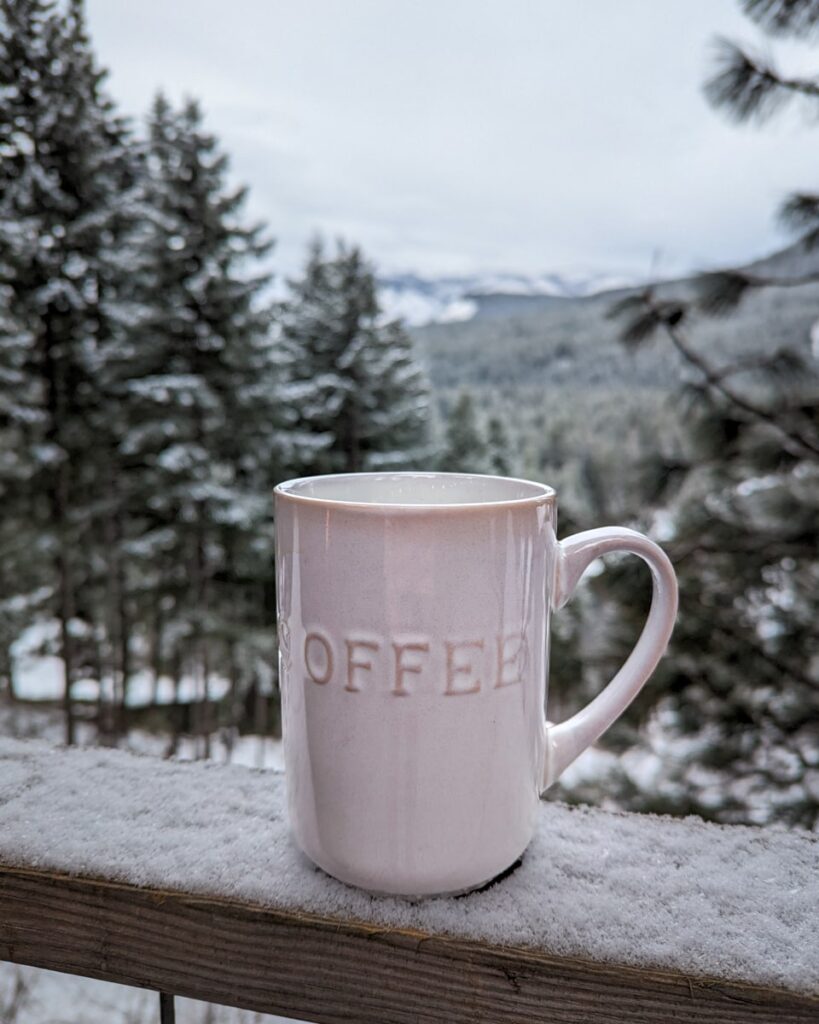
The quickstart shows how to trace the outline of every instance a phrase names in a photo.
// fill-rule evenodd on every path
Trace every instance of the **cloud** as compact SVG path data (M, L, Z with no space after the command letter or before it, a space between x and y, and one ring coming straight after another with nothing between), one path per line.
M654 251L661 248L671 269L731 261L764 252L780 243L771 214L779 195L793 187L810 186L815 157L812 130L798 121L756 132L729 125L705 105L700 88L708 69L709 39L715 34L754 36L731 0L677 0L657 5L638 0L573 4L511 0L476 4L470 0L439 0L435 3L323 0L177 0L172 5L160 0L89 0L89 20L100 58L112 70L111 89L129 113L143 112L155 88L201 97L210 123L232 155L234 175L251 186L251 210L268 221L279 242L275 260L288 273L301 261L305 241L316 229L358 240L382 266L436 272L572 269L645 270Z

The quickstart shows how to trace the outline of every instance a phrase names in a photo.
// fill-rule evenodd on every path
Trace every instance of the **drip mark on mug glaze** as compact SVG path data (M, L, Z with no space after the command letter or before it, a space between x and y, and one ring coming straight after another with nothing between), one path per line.
M277 628L279 652L282 665L286 670L290 669L291 662L290 639L290 630L289 625L285 620L281 619L278 623Z
M325 631L314 628L305 633L303 652L305 682L324 686L339 681L344 691L355 694L371 690L386 677L390 693L397 697L411 697L415 683L430 677L438 679L438 690L442 696L469 696L491 689L502 689L522 683L528 662L528 645L524 632L500 632L488 644L481 638L435 641L429 638L411 635L390 639L360 632L347 635L340 643L335 643ZM341 669L336 680L336 666Z

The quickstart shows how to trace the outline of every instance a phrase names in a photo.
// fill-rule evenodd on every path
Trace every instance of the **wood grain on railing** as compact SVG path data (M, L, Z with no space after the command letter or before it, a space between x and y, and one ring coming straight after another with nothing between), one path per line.
M528 949L506 948L412 931L261 908L236 902L35 871L0 867L0 959L126 984L173 992L194 998L327 1024L356 1021L366 1024L513 1022L628 1024L718 1024L777 1024L819 1021L819 1001L767 988L555 957Z

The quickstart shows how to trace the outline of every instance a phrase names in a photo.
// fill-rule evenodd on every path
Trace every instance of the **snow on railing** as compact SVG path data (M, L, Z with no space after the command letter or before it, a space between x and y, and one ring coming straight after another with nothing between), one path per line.
M1 739L0 744L0 959L319 1022L500 1021L737 1021L818 1021L819 1015L819 836L542 804L536 838L515 871L485 890L462 897L419 901L374 897L336 882L308 864L288 838L282 774L198 763L178 764L101 749L61 750L38 743ZM163 998L165 1020L173 1007Z

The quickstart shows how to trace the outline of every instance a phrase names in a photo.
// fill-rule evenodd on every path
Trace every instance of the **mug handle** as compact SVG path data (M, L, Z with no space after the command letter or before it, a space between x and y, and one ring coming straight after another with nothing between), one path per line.
M601 693L585 707L567 720L558 724L547 723L546 748L542 787L544 792L584 750L602 735L634 699L654 670L666 648L672 632L678 605L677 581L670 560L661 548L647 537L631 529L616 527L604 527L578 533L558 543L551 607L556 610L567 603L588 566L598 557L611 552L627 552L640 556L651 569L653 588L651 607L639 640L622 667Z

